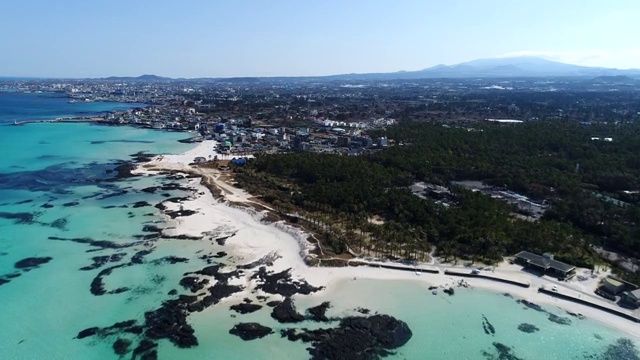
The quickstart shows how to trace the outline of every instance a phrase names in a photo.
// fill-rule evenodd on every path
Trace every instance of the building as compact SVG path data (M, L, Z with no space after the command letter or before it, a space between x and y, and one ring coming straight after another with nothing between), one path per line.
M625 290L626 288L626 284L620 281L610 278L607 277L602 280L602 285L601 283L600 289L614 296L619 294Z
M351 143L351 138L347 136L339 136L337 139L337 146L344 147L349 147Z
M516 263L522 264L525 268L529 268L541 272L541 274L547 274L555 276L561 279L568 279L575 275L575 266L558 261L554 259L552 254L546 253L541 256L527 251L522 251L515 255Z
M640 289L635 289L637 290L630 291L626 291L622 293L621 294L621 300L620 302L626 306L634 308L636 308L640 307Z

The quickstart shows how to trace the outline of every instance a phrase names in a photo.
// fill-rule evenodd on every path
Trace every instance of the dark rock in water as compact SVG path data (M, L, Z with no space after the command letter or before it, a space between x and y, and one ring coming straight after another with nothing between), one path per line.
M144 330L145 329L141 326L135 325L137 326L132 326L123 330L124 332L133 334L138 335L142 334Z
M198 274L215 277L219 274L220 270L223 266L224 265L218 264L206 267L196 273Z
M483 314L482 317L482 324L485 334L490 335L495 335L495 329L494 327Z
M138 167L134 164L130 163L125 163L115 167L114 171L117 172L116 179L118 179L129 178L139 176L134 174L131 172L137 168Z
M491 354L492 353L484 352L483 353L484 356L490 359L509 360L524 360L512 353L512 349L504 344L496 342L493 342L492 344L499 355L496 357Z
M136 163L148 162L152 160L156 155L143 152L138 152L138 153L130 155ZM153 141L144 141L144 143L153 143Z
M270 307L274 307L282 303L282 301L274 300L272 301L270 301L265 304Z
M272 329L268 327L261 325L257 323L241 323L234 326L229 332L229 333L237 336L246 341L261 338L266 336L272 333Z
M325 322L329 320L326 316L325 314L326 312L331 306L329 302L323 302L323 303L317 306L307 309L307 312L311 315L311 319L315 321L318 321Z
M41 214L39 213L18 213L0 212L0 218L8 219L9 220L13 220L15 224L30 224L34 223L35 219Z
M92 280L90 288L90 292L95 296L99 296L107 294L118 294L130 290L125 287L118 288L107 292L104 287L104 282L103 284L102 278L109 275L116 269L131 266L130 262L106 268L100 271L96 277Z
M216 258L220 258L224 257L228 255L226 252L222 251L218 252L214 255L211 257Z
M162 258L151 261L153 265L174 264L179 263L185 263L189 261L189 259L187 258L183 258L175 256L167 256Z
M548 320L555 323L562 325L571 325L571 320L568 318L558 316L554 314L549 314Z
M640 356L633 341L629 339L625 338L620 338L613 344L609 345L603 355L597 359L606 360L640 360Z
M219 282L209 289L210 294L202 299L203 305L207 307L219 303L221 299L228 297L234 294L243 290L244 288L241 286L229 285L223 282Z
M225 245L226 241L229 238L227 237L223 237L219 238L216 238L215 241L216 241L218 245L223 246Z
M530 302L526 300L517 300L517 302L522 304L526 306L528 308L541 312L546 312L542 307L534 303Z
M132 205L133 208L137 208L150 206L152 205L145 201L138 201Z
M389 354L391 350L401 347L411 339L412 333L407 324L388 315L375 315L368 317L349 317L342 320L337 328L310 330L299 330L293 329L283 330L283 335L291 341L301 340L311 344L309 351L313 359L344 359L363 360L376 359Z
M203 236L191 236L183 234L179 234L181 235L163 235L163 238L171 239L188 240L199 240L203 239Z
M82 339L87 337L96 335L98 333L99 329L98 327L93 327L85 329L81 331L80 331L76 337L78 339Z
M505 297L513 298L513 296L511 294L507 293L505 293L501 294Z
M157 350L154 349L142 355L141 360L157 360Z
M52 208L55 206L48 203L44 203L46 204L41 205L41 208L47 208L45 209Z
M173 289L169 291L168 294L168 295L172 296L177 294L177 290L175 289Z
M137 355L138 356L152 352L155 353L156 351L157 344L147 339L143 339L139 344L133 351L133 359L135 359Z
M97 256L92 258L93 263L91 265L80 268L80 270L85 271L97 269L108 263L121 261L126 255L126 253L118 253L110 255L102 256Z
M283 302L274 307L270 316L275 319L281 323L291 323L300 322L305 319L303 315L297 312L295 307L291 298L286 298Z
M63 204L64 207L70 207L79 205L79 202L75 201L73 202L68 202Z
M262 305L246 303L239 303L241 304L236 304L231 306L230 309L238 313L243 314L251 313L260 310L262 307Z
M224 266L220 264L209 266L195 273L200 275L213 276L217 280L224 283L228 282L228 279L233 278L238 278L243 272L236 270L229 272L219 272Z
M583 315L579 313L575 313L570 311L567 311L567 314L577 318L581 320L585 319L586 317Z
M77 243L86 244L98 248L86 251L88 252L106 249L119 249L131 247L136 246L143 244L143 241L139 241L128 243L120 244L105 240L96 240L89 238L63 238L52 236L48 237L49 240L64 241L68 241Z
M369 314L371 311L368 309L359 307L355 310L358 312L365 315Z
M208 283L209 285L209 280L207 279L202 279L202 280L197 277L193 277L189 276L188 277L184 277L180 282L179 284L190 291L195 293L196 292L203 289Z
M56 220L51 223L50 224L51 227L63 230L65 229L68 223L68 219L64 218L61 218Z
M25 200L14 203L14 205L19 205L33 202L33 199L28 199L26 200Z
M445 289L442 291L446 293L450 296L453 296L455 291L453 287L448 288L450 289Z
M136 239L143 240L156 240L160 238L161 234L159 233L150 233L146 234L142 234L136 235L131 236Z
M159 187L151 186L153 187L148 187L141 190L142 192L149 193L154 193L158 188Z
M4 278L9 279L13 279L21 276L21 274L19 273L12 273L4 275Z
M14 264L14 268L20 269L24 271L27 271L38 268L41 265L45 264L52 260L52 258L50 257L34 257L30 258L26 258L19 261Z
M163 303L161 308L145 313L145 335L152 339L167 339L177 346L183 348L193 347L198 345L198 341L194 334L194 330L187 322L188 308L188 304L179 300L168 300Z
M523 323L518 326L518 330L519 330L526 333L533 333L539 331L539 328L538 328L534 325L526 323Z
M160 233L163 229L158 227L154 225L144 225L142 229L143 232L149 232Z
M129 348L132 342L130 340L126 339L119 338L114 342L113 347L115 354L119 355L123 355L129 352Z
M312 286L303 280L299 281L296 281L291 278L290 269L285 270L278 273L268 273L265 266L261 266L258 271L251 278L260 280L264 283L258 285L256 288L267 293L275 294L279 294L286 297L289 297L297 293L306 295L323 289L325 287L316 287Z
M136 322L135 320L129 320L125 321L119 322L107 327L103 328L93 327L85 329L79 332L76 338L81 339L88 337L97 335L102 338L109 336L114 335L121 331L126 331L131 328L135 326Z
M1 278L0 276L0 286L6 284L10 282L10 280L5 278Z
M152 253L154 249L147 249L139 251L132 256L131 261L132 264L140 264L144 263L144 257Z
M193 215L199 212L193 210L187 209L182 209L184 210L169 211L165 211L165 214L174 219L178 217L184 217Z
M125 190L117 190L119 191L115 191L105 194L104 194L97 198L97 200L104 200L109 198L118 197L125 195L129 192ZM128 208L128 206L126 205L121 205L120 208Z

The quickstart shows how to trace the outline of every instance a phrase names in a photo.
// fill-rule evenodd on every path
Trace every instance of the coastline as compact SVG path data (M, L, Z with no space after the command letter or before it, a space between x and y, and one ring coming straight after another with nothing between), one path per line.
M193 190L192 198L168 205L170 210L192 210L194 215L172 219L164 214L168 226L162 234L170 236L210 236L212 230L210 220L229 213L232 219L229 225L233 228L248 229L248 233L237 232L228 242L227 248L235 262L250 262L276 255L270 268L275 271L291 270L292 277L297 280L304 280L314 286L324 286L325 290L304 296L314 298L326 298L351 282L363 279L381 281L409 281L423 287L435 286L442 289L457 285L461 279L444 274L444 270L470 270L462 266L453 266L446 264L420 264L432 268L440 269L438 274L421 273L365 266L331 267L308 266L305 260L316 255L310 254L316 245L307 240L309 234L282 221L264 222L269 208L252 200L252 195L225 182L218 170L209 168L199 168L189 165L195 157L218 156L218 160L228 160L234 156L217 154L213 149L216 142L209 140L182 154L159 156L146 163L141 163L134 172L141 175L152 175L167 171L178 172L200 177L189 180L189 185ZM529 288L515 286L482 278L463 278L470 287L508 295L540 305L557 307L563 311L582 315L603 325L639 339L640 327L636 323L588 306L564 300L537 292L540 286L557 286L562 292L600 304L611 305L587 293L575 285L538 277L523 271L519 267L504 263L493 270L493 276L531 283ZM237 282L246 287L243 291L223 300L224 303L234 302L248 295L256 287L256 281L242 276ZM258 227L271 236L258 238L251 236L251 230ZM257 204L265 211L254 210Z

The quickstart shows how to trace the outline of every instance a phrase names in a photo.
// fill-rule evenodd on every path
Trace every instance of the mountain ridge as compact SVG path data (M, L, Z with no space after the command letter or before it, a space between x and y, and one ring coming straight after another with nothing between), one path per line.
M155 82L177 80L189 81L208 80L231 81L291 80L330 81L346 80L361 81L410 80L448 78L458 79L489 78L533 78L556 77L583 77L588 78L625 76L640 79L640 69L631 69L625 70L601 67L592 67L563 63L542 58L524 56L526 57L510 57L478 59L451 65L440 64L420 70L410 71L403 70L394 72L366 73L356 73L316 76L285 76L223 77L171 78L148 74L135 77L131 76L115 76L96 78L97 80L120 81L140 81Z

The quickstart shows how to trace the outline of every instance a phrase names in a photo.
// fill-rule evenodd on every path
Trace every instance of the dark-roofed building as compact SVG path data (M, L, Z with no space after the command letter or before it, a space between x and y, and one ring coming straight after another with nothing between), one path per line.
M560 279L567 279L575 275L575 266L556 260L555 261L552 254L546 253L542 255L538 255L527 251L522 251L515 255L516 261L526 267L539 271L544 274L554 275Z

